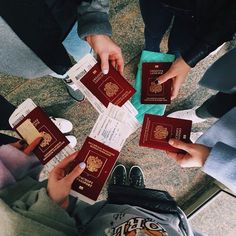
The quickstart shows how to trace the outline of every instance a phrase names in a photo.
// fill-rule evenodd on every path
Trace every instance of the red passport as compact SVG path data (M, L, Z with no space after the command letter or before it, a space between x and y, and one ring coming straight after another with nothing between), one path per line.
M145 114L139 145L142 146L159 149L179 153L184 151L176 148L175 148L168 144L169 139L174 138L188 143L192 141L190 141L190 137L192 122L191 120L178 119L154 115Z
M42 135L43 139L39 146L34 149L34 153L41 162L42 164L46 164L48 162L56 155L65 147L70 143L67 139L55 125L50 119L46 113L39 107L37 107L31 111L27 116L14 127L16 129L27 120L30 119L30 121L41 135ZM18 132L19 136L21 134L16 130Z
M172 63L170 62L148 62L142 64L142 80L141 99L141 103L144 104L170 104L171 102L171 92L172 80L169 80L162 84L158 84L158 82L157 78L162 75L166 73L170 67Z
M73 193L82 200L91 204L93 204L97 199L111 171L117 160L119 153L118 151L99 142L89 137L87 137L85 142L82 147L77 157L69 168L71 170L77 165L82 162L86 162L86 168L78 178L73 182L72 189L77 193Z
M82 84L86 86L93 94L93 95L97 97L100 102L106 107L108 106L109 102L110 102L116 105L121 106L132 97L135 92L135 89L129 84L125 78L121 76L117 70L111 65L109 67L109 73L105 75L104 75L101 70L101 66L98 62L90 69L88 73L85 74L81 80Z

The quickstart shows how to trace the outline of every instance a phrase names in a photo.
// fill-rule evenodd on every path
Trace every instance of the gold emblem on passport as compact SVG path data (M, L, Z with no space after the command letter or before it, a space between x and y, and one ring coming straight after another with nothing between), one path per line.
M111 82L109 82L105 84L104 89L105 92L108 97L112 97L117 94L118 90L119 92L119 87L115 84Z
M155 82L151 82L149 89L151 93L158 93L162 92L162 85L159 84L154 81Z
M44 132L41 132L43 139L43 140L40 144L41 147L43 148L49 145L52 140L52 136L48 133L43 131Z
M89 156L86 162L86 168L91 172L98 172L98 170L102 167L103 163L103 161L96 156L91 156L93 155Z
M161 125L157 125L155 128L154 133L154 138L157 139L165 139L167 138L169 133L167 128Z

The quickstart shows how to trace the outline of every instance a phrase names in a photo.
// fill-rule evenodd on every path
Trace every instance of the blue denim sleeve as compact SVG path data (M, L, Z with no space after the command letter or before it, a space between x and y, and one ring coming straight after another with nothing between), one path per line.
M112 29L111 25L109 21L109 0L96 0L92 1L82 1L82 2L78 8L78 33L80 37L82 39L89 35L97 34L108 35L110 36L112 33Z
M219 142L215 145L214 145L207 160L204 165L203 170L206 173L225 185L227 187L235 193L236 193L236 148L234 148L221 142Z

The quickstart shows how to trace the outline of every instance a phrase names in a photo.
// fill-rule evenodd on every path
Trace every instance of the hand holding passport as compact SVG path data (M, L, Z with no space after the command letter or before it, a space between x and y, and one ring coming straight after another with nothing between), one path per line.
M142 128L140 140L139 144L141 146L159 149L171 152L175 152L178 153L183 151L172 146L167 142L172 138L174 138L188 143L192 141L190 141L190 135L191 131L192 121L188 120L172 118L146 114L144 118L144 122Z
M159 84L158 79L158 77L166 73L170 67L172 63L168 62L147 62L142 64L142 82L141 99L141 103L144 104L170 104L171 100L171 92L172 80L169 80L162 84Z

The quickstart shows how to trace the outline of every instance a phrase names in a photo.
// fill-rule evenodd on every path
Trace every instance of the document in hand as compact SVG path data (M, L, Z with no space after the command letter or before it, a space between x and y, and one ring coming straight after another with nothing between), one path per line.
M172 80L169 80L162 84L158 84L158 77L166 73L170 67L172 63L170 62L146 62L142 64L142 77L141 98L141 103L144 104L170 104L171 100L171 90Z
M89 136L86 140L73 164L70 169L71 170L79 163L83 161L86 163L86 167L82 174L74 181L71 193L82 200L92 204L96 201L110 173L118 158L120 152L126 140L139 126L138 121L134 117L130 117L128 111L122 107L117 106L110 103L104 113L100 114Z
M190 120L179 119L166 117L155 115L145 114L144 118L144 122L142 128L139 145L142 146L159 149L178 153L183 151L179 149L175 148L168 144L169 139L174 138L186 142L190 143L190 135L191 131L192 121Z
M104 75L101 70L101 66L91 54L88 54L84 57L67 72L68 76L74 83L77 87L86 97L89 101L99 113L103 112L110 102L116 105L121 106L125 104L125 106L132 106L128 100L132 97L135 92L135 90L119 72L110 64L108 74Z
M18 106L18 107L13 113L9 119L9 122L13 129L15 129L18 134L29 144L38 137L42 137L43 139L39 146L35 148L34 153L43 165L47 164L50 160L56 156L63 156L65 151L61 151L68 146L69 142L66 138L50 119L46 113L30 99L28 99Z

